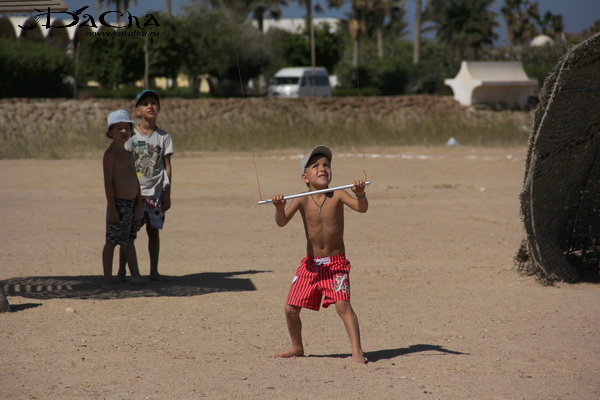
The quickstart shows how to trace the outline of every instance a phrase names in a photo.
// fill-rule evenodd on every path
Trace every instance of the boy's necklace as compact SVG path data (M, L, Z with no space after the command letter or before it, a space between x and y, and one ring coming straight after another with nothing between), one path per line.
M313 201L317 207L317 214L320 214L322 206L323 206L328 197L326 193L323 201L320 206L314 199L312 195L310 196Z
M149 133L148 133L142 128L141 124L138 124L139 129L141 130L143 134L148 135L150 135L156 128Z

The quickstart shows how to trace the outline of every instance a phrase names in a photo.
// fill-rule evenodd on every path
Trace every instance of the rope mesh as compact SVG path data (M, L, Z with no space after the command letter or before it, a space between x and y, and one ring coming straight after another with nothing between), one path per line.
M600 219L596 209L600 210L600 161L596 162L600 147L600 34L596 34L564 55L544 83L540 96L540 102L536 110L528 146L524 182L520 195L521 213L525 234L525 238L515 258L519 273L527 275L534 275L541 283L550 284L557 281L574 282L580 279L585 263L582 259L584 254L600 254L599 240L593 240L596 234L600 234Z

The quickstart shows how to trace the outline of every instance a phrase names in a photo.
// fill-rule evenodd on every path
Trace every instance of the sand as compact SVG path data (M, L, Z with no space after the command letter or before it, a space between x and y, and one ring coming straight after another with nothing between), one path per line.
M302 312L306 358L276 359L271 356L290 345L282 309L291 278L306 248L299 215L285 228L275 226L272 205L258 205L257 180L252 153L209 153L173 159L173 205L162 233L161 273L170 276L170 282L149 282L142 288L124 284L111 293L102 290L100 253L104 240L104 198L100 158L83 160L0 160L0 279L14 311L0 315L0 399L225 399L244 398L303 399L600 399L600 286L588 283L543 287L532 278L519 276L512 262L522 237L518 198L524 171L526 148L439 148L398 148L341 154L334 152L332 185L342 185L363 177L364 164L371 184L367 189L371 209L364 215L346 210L346 248L352 267L352 303L360 321L363 346L370 361L367 365L351 364L349 339L334 309ZM305 190L296 172L300 151L257 153L256 165L263 194L292 194ZM142 274L149 274L146 235L141 233L136 245Z

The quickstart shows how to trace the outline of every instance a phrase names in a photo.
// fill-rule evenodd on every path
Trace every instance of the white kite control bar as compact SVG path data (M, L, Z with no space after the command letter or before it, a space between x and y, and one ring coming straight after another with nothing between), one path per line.
M323 189L310 192L305 192L286 196L285 195L283 199L287 200L295 198L304 197L316 194L333 192L339 190L348 189L354 187L354 184L350 184L346 185L335 187ZM262 204L272 203L271 198L266 200L262 200L257 203ZM368 185L371 183L367 180L364 185Z

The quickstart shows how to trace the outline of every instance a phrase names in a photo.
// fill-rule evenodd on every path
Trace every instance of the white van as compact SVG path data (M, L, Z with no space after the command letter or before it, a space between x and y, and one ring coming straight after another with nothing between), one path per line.
M269 83L268 92L268 96L277 97L286 97L290 98L295 97L331 97L332 91L327 70L323 67L294 67L290 68L283 68L276 72Z

